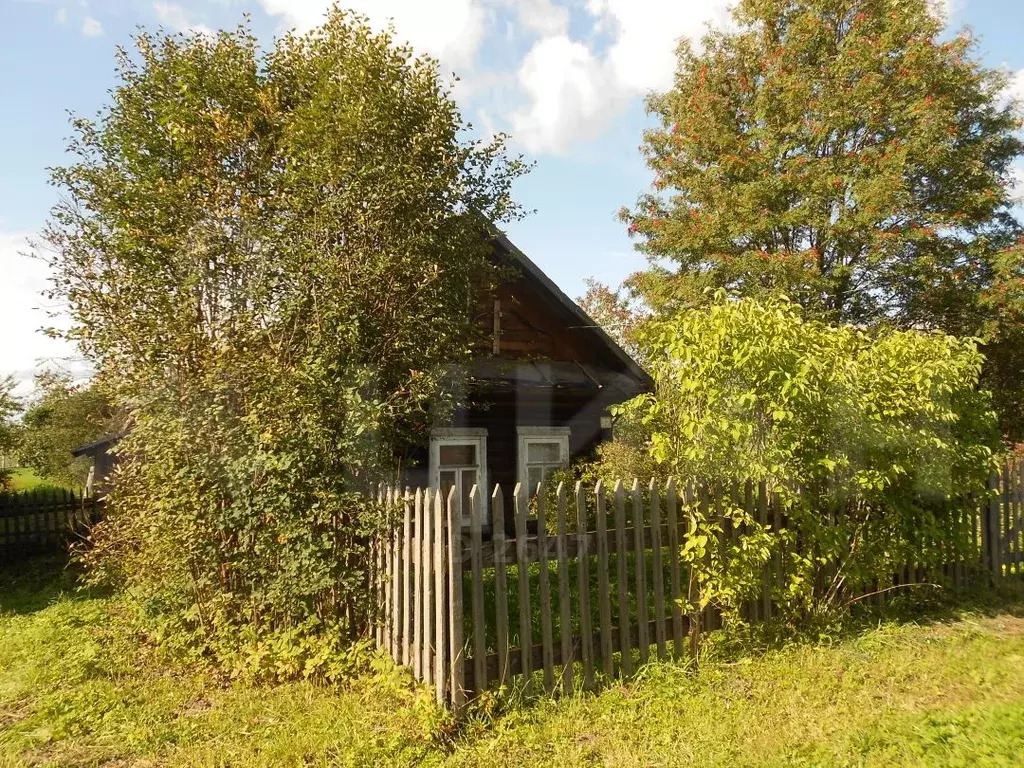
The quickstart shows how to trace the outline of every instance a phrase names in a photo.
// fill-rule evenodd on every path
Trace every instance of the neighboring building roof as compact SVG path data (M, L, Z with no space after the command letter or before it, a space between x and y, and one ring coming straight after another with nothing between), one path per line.
M111 446L117 442L127 434L126 430L117 434L105 437L93 442L77 447L71 451L72 456L77 457L85 455L90 456L94 456L99 453L106 452Z
M592 336L595 341L609 351L612 355L635 380L638 386L634 388L639 392L654 391L654 381L579 305L565 294L550 278L500 231L496 227L492 227L495 242L504 255L506 255L513 265L519 267L522 273L572 316L579 325L574 327Z

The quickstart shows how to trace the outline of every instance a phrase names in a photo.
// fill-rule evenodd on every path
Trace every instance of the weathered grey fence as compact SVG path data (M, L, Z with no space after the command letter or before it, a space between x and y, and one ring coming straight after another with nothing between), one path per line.
M41 553L65 549L70 541L85 534L99 516L102 504L94 496L86 495L84 491L75 492L66 490L51 489L37 490L14 493L0 493L0 562L6 562Z
M375 641L422 681L435 686L437 699L460 709L468 698L517 677L527 690L539 684L548 692L595 688L599 677L629 676L653 655L660 659L686 654L689 623L679 604L697 597L679 553L687 538L683 510L690 504L715 504L705 488L678 487L672 480L662 487L651 482L646 488L617 485L609 492L599 484L589 495L578 485L572 497L561 487L550 510L542 490L531 503L522 487L515 487L512 510L505 510L500 487L490 495L490 537L485 537L484 504L474 487L466 529L460 502L453 489L446 500L437 490L380 490L377 497L398 509L398 521L389 540L375 542L374 579L381 607ZM931 580L959 586L979 574L999 579L1023 576L1024 466L1007 466L990 481L993 496L958 515L955 521L980 555L976 560L946 562L928 571L913 562L876 589L879 595L897 586ZM785 527L784 510L767 486L748 483L732 492L750 517L774 531ZM760 574L761 591L741 608L750 620L768 619L773 613L772 588L782 585L782 553L776 552ZM719 617L710 609L701 616L701 625L714 629Z

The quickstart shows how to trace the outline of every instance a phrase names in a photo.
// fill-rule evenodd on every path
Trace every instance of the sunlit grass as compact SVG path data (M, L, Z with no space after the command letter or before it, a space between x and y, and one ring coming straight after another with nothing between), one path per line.
M0 765L368 765L372 764L547 765L1017 765L1024 750L1024 596L1016 592L986 593L969 608L940 602L932 607L933 622L903 612L900 619L847 622L784 641L715 638L699 671L683 663L654 663L642 669L634 679L590 695L530 701L513 700L487 710L476 707L461 728L433 704L431 693L382 661L379 671L344 688L324 688L305 683L259 687L230 683L204 672L175 665L127 630L123 598L75 590L75 576L53 559L0 572Z

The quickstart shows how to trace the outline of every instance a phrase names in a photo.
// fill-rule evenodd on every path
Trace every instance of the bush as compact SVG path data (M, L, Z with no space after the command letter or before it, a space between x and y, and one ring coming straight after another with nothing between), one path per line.
M524 167L506 156L502 136L487 144L466 140L463 122L431 59L418 59L357 17L334 8L321 28L279 39L264 53L246 27L214 36L139 35L136 56L118 55L119 84L99 122L75 119L74 164L53 173L66 198L53 212L46 236L54 251L55 293L70 306L73 337L96 363L98 389L130 411L131 433L117 447L122 458L103 522L95 529L87 559L95 579L111 580L131 591L161 635L262 678L271 671L336 676L338 669L314 660L361 636L373 612L367 587L367 541L388 519L358 492L390 470L409 442L423 439L433 415L445 407L436 387L447 366L465 358L475 337L468 306L495 279L488 258L490 223L517 215L508 188ZM238 662L260 647L281 663Z
M654 475L707 480L722 509L688 507L690 535L683 553L700 585L702 598L731 613L760 586L755 576L775 551L786 548L786 579L777 596L793 613L834 607L908 564L938 565L973 547L960 520L972 493L983 496L997 435L988 395L977 388L982 359L973 341L920 331L868 330L810 320L787 300L728 300L720 293L709 308L649 322L642 336L657 391L621 406L615 446L603 449L598 473L607 478ZM781 533L762 526L746 511L734 484L743 480L764 481L779 494L789 521ZM732 543L728 533L735 528L745 534Z

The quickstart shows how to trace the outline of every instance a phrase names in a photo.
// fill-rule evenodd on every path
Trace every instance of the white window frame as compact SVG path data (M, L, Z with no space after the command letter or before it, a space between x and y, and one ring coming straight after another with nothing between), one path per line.
M559 442L561 458L560 463L564 466L568 466L570 460L569 447L570 427L550 426L517 426L518 441L517 464L517 475L522 486L527 489L527 495L533 495L537 490L529 486L527 457L529 444Z
M479 467L478 473L480 496L483 514L482 525L489 525L491 521L488 500L489 500L487 462L487 428L436 428L431 430L429 454L429 475L431 488L436 491L440 489L440 465L439 450L442 445L475 445ZM469 510L463 510L462 526L467 528L470 524Z

